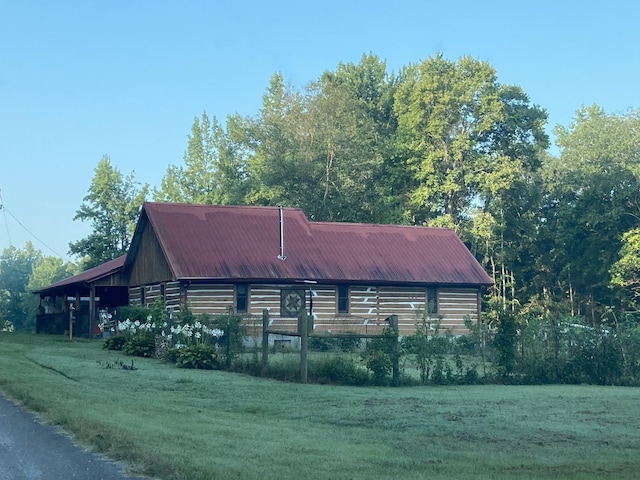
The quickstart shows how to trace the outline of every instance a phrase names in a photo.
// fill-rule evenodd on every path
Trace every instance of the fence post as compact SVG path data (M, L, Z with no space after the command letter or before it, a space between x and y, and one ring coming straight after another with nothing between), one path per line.
M392 386L399 386L399 336L398 315L390 315L389 320L390 326L395 335L394 335L392 347Z
M269 320L269 311L266 309L264 309L262 315L262 365L264 369L268 366L269 344L269 336L268 332Z
M308 337L309 333L308 324L308 317L306 311L303 311L300 315L298 325L299 325L300 345L300 381L305 384L307 383L308 371L307 359L308 347Z

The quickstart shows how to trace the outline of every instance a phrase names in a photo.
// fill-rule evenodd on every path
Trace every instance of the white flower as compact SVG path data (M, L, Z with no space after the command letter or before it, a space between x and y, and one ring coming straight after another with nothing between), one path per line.
M224 335L224 332L221 330L216 328L212 330L211 335L217 338L218 338Z
M201 338L201 334L200 332L196 332L194 335L194 336L196 339L200 339Z
M140 322L139 320L136 320L134 324L136 326L134 327L139 327L141 323Z

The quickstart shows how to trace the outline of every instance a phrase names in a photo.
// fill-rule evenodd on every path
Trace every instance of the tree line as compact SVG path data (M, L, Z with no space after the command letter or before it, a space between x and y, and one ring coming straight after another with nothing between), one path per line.
M635 313L640 286L640 184L640 110L609 114L596 105L579 109L570 125L555 127L559 155L550 155L546 110L532 102L520 86L499 84L496 71L489 63L466 56L454 61L437 55L392 73L377 55L363 55L359 63L342 63L302 88L291 86L279 72L273 75L264 93L260 110L253 116L230 115L222 121L205 113L194 119L182 162L168 167L159 186L139 185L132 174L125 178L106 155L98 164L92 184L75 219L92 222L93 234L70 245L70 253L81 256L84 269L126 253L141 203L147 200L215 204L282 205L302 208L310 220L423 225L454 228L495 281L486 298L486 319L493 322L501 312L581 316L591 323L616 322Z

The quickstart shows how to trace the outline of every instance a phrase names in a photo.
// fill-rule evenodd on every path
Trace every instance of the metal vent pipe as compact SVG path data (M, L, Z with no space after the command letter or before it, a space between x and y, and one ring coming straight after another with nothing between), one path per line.
M285 260L286 258L285 254L284 253L284 208L281 204L279 207L280 236L280 253L277 258L281 260Z

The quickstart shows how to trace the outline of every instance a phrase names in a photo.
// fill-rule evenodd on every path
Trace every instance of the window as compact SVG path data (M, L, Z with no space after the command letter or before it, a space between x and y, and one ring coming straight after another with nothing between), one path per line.
M345 314L349 313L349 287L346 285L338 285L338 313Z
M140 288L140 302L141 306L145 307L145 288L146 287L142 286Z
M160 297L163 299L161 300L165 300L165 284L163 283L161 284L160 285Z
M427 314L438 314L438 306L437 289L434 287L427 287Z
M248 288L248 284L236 284L236 313L247 313Z

